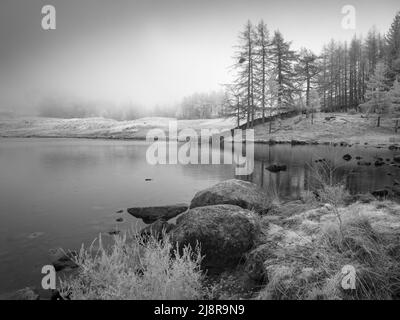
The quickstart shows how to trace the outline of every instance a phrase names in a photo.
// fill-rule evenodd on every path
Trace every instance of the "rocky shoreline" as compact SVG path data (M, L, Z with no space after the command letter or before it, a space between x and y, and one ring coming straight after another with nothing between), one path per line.
M353 147L375 148L380 149L387 148L392 151L396 150L400 150L400 144L396 143L383 143L373 144L356 142L344 141L333 141L311 140L277 140L273 139L265 140L259 139L261 140L255 140L254 143L257 144L273 145L280 144L289 144L293 146L316 145L321 145L335 147Z
M274 139L256 139L252 141L255 145L271 145L269 146L278 145L305 146L315 146L346 147L352 147L384 149L388 149L392 151L400 150L400 143L395 143L383 141L376 143L362 143L358 141L350 141L336 140L332 141L320 140ZM81 135L0 135L1 139L19 139L23 138L30 139L77 139L100 140L142 141L146 141L146 137L138 137L122 136L118 135L114 136L97 136L87 135L89 136ZM242 143L247 143L244 139ZM177 140L177 142L183 142L178 140Z
M293 282L299 285L305 281L311 281L316 277L321 277L324 271L318 264L317 252L319 243L324 236L326 226L336 227L338 211L344 221L360 214L367 218L371 227L383 237L393 239L400 239L400 205L386 199L386 195L376 194L349 196L341 208L334 208L331 204L303 199L280 203L275 202L253 183L231 179L196 193L189 205L182 204L128 209L128 213L143 220L149 225L141 230L141 237L152 235L160 239L166 235L181 248L187 245L194 247L200 244L203 257L202 267L207 273L207 280L215 289L215 298L277 298L275 290L276 281ZM8 299L56 299L60 296L56 291L43 294L33 288L27 288L2 297ZM58 272L78 272L78 267L73 261L75 251L64 254L58 252L58 258L52 262ZM397 241L391 251L400 253L400 246Z

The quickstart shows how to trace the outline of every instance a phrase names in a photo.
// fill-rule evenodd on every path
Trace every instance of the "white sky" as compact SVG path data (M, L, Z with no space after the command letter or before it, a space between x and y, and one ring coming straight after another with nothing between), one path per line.
M39 102L43 97L52 96L67 97L71 99L117 103L130 101L147 106L178 103L183 96L199 91L220 90L220 84L231 81L228 68L232 63L233 48L240 30L248 18L254 22L264 19L270 30L279 29L287 40L293 40L293 48L307 47L318 53L323 45L333 38L339 40L349 40L355 32L365 34L374 24L381 32L386 32L400 6L399 0L370 1L366 0L331 1L311 0L300 1L290 0L273 1L263 0L122 0L107 1L103 0L47 0L2 0L0 4L0 108L24 108ZM41 30L41 7L46 4L53 4L57 11L57 29L53 31ZM356 8L357 30L345 30L341 28L341 9L348 3Z

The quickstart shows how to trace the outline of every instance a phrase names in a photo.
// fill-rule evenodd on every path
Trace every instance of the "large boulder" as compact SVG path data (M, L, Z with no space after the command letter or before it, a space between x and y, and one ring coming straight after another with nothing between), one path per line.
M271 207L271 202L268 198L265 192L256 185L252 183L235 179L231 179L217 184L204 190L197 192L191 202L190 206L191 210L193 208L212 205L227 204L235 205L249 210L253 210L261 214L267 213Z
M184 212L188 209L188 204L176 204L174 205L170 205L151 207L136 207L127 209L127 212L137 218L141 218L145 224L150 224L161 219L166 221L175 217L180 214Z
M238 206L230 205L214 205L191 209L178 218L176 227L171 233L171 239L173 243L178 243L180 248L189 244L193 248L200 243L201 252L204 257L202 263L202 267L211 271L219 272L236 266L245 253L252 249L260 231L260 227L257 214Z

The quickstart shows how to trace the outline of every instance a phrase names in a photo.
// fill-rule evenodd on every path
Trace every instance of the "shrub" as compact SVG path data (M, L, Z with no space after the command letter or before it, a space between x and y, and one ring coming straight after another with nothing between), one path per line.
M99 249L93 254L93 244L87 250L83 246L75 260L79 267L78 275L64 279L60 283L62 296L72 299L85 300L90 299L113 299L117 300L124 299L132 300L147 299L177 299L181 300L188 299L199 299L204 297L205 292L202 286L203 274L200 268L201 256L198 246L193 250L189 247L185 247L181 252L172 246L167 236L161 241L151 238L145 240L137 236L129 240L126 234L115 236L112 245L108 248L104 248L100 236L99 241Z

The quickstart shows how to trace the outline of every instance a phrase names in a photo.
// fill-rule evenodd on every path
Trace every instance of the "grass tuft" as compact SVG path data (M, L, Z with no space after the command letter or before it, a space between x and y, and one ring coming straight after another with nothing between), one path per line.
M108 248L104 247L100 236L98 241L99 249L93 252L93 243L88 249L82 247L75 260L79 267L79 271L77 275L65 279L60 282L62 296L76 300L139 300L143 299L160 300L175 299L179 300L204 298L206 293L202 285L204 274L200 269L201 257L199 246L194 249L187 247L180 251L173 247L166 234L162 241L152 238L143 239L137 236L129 240L126 233L114 237L114 243Z

